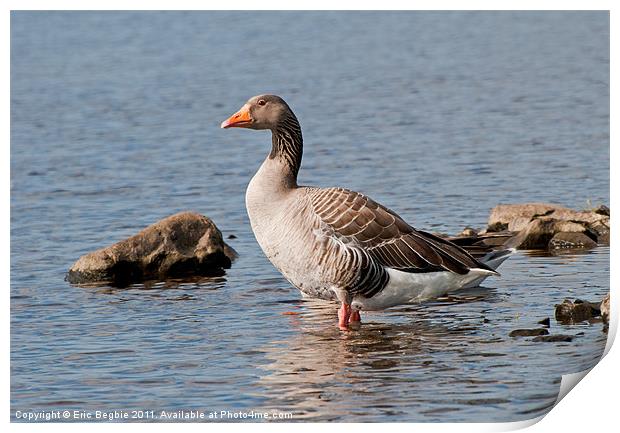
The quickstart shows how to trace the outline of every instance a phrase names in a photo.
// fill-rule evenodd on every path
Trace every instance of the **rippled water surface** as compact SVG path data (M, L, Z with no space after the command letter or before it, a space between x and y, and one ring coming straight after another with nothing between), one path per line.
M587 253L556 256L517 254L502 266L502 278L488 279L483 286L437 301L365 314L362 330L343 334L336 327L336 304L304 300L267 261L252 236L244 206L244 189L270 147L267 132L219 130L219 124L252 95L267 92L282 94L299 116L306 141L301 183L346 186L363 192L395 210L417 227L454 234L467 225L483 228L490 209L498 203L548 201L578 208L609 202L609 15L600 13L12 13L11 40L11 411L71 409L96 410L269 410L293 413L294 420L377 421L515 421L543 414L556 399L561 375L595 365L607 341L601 323L562 325L551 319L550 333L575 336L571 343L540 343L507 337L514 328L536 327L565 297L598 300L609 290L609 248L601 247ZM212 217L241 256L223 278L192 281L170 281L121 289L73 287L62 280L67 269L80 255L127 237L154 221L182 210L194 210Z

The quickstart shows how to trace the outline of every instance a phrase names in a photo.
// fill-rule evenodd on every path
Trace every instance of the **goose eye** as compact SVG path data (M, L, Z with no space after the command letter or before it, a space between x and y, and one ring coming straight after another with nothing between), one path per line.
M258 101L258 105L260 106L264 106L266 103L266 101L261 99L261 100Z

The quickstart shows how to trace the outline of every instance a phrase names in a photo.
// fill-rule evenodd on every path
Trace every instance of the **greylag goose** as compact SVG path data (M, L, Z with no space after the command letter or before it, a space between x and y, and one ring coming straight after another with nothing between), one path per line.
M495 251L478 260L464 249L449 241L412 227L391 210L362 194L342 188L323 188L298 185L297 178L302 158L302 132L297 118L284 100L276 95L260 95L249 99L241 109L221 124L222 128L246 128L272 131L272 149L249 184L246 193L246 205L252 229L260 246L273 265L305 296L339 300L341 304L338 314L340 329L345 330L360 323L360 310L379 310L405 303L433 298L455 290L476 285L489 275L498 275L494 269L508 256L508 251Z

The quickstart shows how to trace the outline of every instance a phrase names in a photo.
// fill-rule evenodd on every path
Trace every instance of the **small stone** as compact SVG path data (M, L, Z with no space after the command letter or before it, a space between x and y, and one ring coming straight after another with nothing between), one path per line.
M597 207L598 208L593 209L593 212L601 215L610 216L610 208L605 205L602 204Z
M478 231L473 228L469 227L467 227L457 236L465 236L467 237L476 236L478 235Z
M584 321L596 316L600 315L600 310L598 305L586 301L576 300L574 303L567 299L565 299L562 304L557 304L555 307L555 317L558 322L565 324L572 324Z
M552 239L549 241L548 248L551 249L591 249L596 247L597 243L589 237L583 233L571 232L561 232L554 235Z
M547 318L541 320L537 322L537 323L542 325L546 327L550 327L550 318L547 317Z
M547 335L535 337L532 341L537 342L570 342L572 341L574 337L569 335L563 335L560 334L556 335Z
M510 337L519 337L538 336L547 335L549 334L548 330L547 330L543 328L539 328L535 329L519 329L511 331L509 334Z
M232 234L231 234L226 237L229 239L236 239L237 237L236 235Z

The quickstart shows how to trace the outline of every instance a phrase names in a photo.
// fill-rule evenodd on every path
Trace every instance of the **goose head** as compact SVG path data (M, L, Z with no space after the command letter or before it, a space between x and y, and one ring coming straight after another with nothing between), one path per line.
M239 127L260 130L268 129L273 130L277 129L278 125L291 115L292 112L284 100L278 96L274 95L259 95L251 98L234 114L221 124L221 128Z

